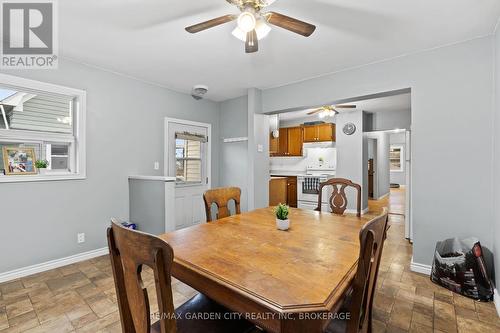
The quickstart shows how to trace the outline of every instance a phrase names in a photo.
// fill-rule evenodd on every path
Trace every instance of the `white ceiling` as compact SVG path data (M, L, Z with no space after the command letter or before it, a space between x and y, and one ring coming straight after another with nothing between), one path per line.
M494 0L279 0L267 8L317 25L317 31L308 39L274 26L268 37L261 41L259 53L245 55L243 43L231 35L234 22L192 35L185 31L184 27L228 13L237 13L237 9L223 0L84 0L59 0L59 24L60 50L62 56L155 83L178 91L189 92L194 84L207 84L210 89L207 97L217 101L243 95L248 87L267 88L417 51L492 33L500 13L500 1Z
M411 110L411 93L406 93L404 94L368 99L360 101L354 101L345 104L351 104L356 106L356 110L360 110L372 113L395 111L406 111ZM299 119L310 118L310 121L319 120L317 115L306 115L313 109L306 109L308 110L303 110L281 113L279 116L280 121L285 121ZM352 111L355 109L339 109L339 112L347 112Z

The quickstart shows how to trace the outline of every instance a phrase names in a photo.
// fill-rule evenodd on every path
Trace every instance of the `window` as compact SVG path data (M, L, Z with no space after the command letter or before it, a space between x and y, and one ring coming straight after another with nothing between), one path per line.
M404 151L403 146L399 145L391 145L390 148L390 157L389 155L390 161L390 171L393 172L403 172L404 170Z
M84 140L85 128L85 92L83 91L0 74L0 182L46 180L57 180L81 178L85 178L85 144ZM46 160L48 164L46 169L38 170L38 174L9 174L9 166L5 164L4 148L33 148L36 160Z
M203 179L203 172L202 163L206 141L206 137L201 135L184 132L184 133L175 133L175 146L176 168L176 177L177 183L201 183Z

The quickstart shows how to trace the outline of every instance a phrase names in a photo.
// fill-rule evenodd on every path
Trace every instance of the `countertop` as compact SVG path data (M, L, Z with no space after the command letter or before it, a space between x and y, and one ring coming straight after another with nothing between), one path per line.
M271 170L270 172L270 176L304 176L306 175L306 171L297 171L279 170Z

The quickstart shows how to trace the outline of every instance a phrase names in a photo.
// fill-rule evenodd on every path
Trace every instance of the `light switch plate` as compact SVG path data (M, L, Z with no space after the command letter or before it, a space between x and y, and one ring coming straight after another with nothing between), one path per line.
M159 170L160 166L160 165L158 161L155 161L154 164L154 170Z
M262 144L258 144L257 147L257 151L259 152L263 152L264 149Z

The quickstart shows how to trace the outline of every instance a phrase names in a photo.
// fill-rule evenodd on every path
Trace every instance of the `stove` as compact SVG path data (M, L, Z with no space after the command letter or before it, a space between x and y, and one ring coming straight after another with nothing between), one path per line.
M298 208L309 209L315 210L318 206L319 188L319 184L335 177L335 169L329 168L306 168L306 176L298 176ZM328 201L331 195L332 189L330 186L323 189L322 198L322 211L330 211Z

